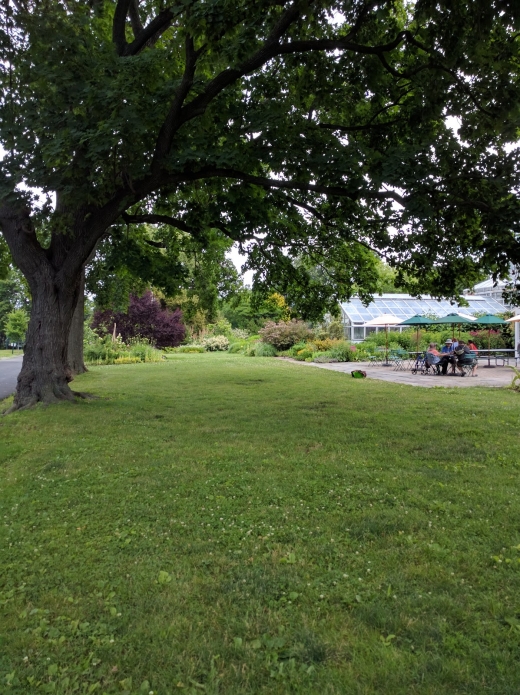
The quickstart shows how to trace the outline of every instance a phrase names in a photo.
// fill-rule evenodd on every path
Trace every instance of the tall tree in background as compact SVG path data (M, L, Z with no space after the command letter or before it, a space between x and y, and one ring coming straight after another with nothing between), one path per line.
M7 267L4 278L0 278L0 344L3 344L7 338L5 327L8 315L17 310L23 310L27 315L30 309L30 299L23 276L15 268Z
M203 243L209 229L239 243L256 273L255 284L281 289L290 303L311 318L356 289L366 298L378 286L371 250L386 254L399 271L416 278L414 289L452 297L463 277L470 285L479 267L498 275L508 272L508 262L519 263L518 151L506 148L517 136L519 107L518 60L519 5L505 0L454 0L450 2L387 0L187 0L169 5L165 0L99 0L89 3L60 0L5 0L1 10L1 143L6 152L0 174L0 225L15 262L28 280L33 300L25 356L13 407L73 398L67 364L68 334L80 291L82 269L98 243L122 222L172 225ZM20 190L19 183L42 190L50 199L42 205ZM319 279L308 268L322 267Z

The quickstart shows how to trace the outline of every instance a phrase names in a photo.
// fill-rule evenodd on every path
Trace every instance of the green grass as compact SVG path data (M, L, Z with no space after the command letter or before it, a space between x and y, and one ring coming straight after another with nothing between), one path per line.
M164 363L95 368L77 380L79 389L97 393L103 399L17 413L0 421L0 693L36 693L140 693L281 694L472 694L509 695L520 692L520 510L518 499L520 470L519 393L497 389L422 389L369 380L262 358L208 354L175 356Z
M18 350L4 349L0 349L0 359L5 358L11 357L23 354L23 350Z

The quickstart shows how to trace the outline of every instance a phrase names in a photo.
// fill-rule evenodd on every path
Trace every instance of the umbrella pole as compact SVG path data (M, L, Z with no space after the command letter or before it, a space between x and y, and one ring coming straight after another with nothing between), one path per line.
M385 366L388 366L388 324L386 324L385 327Z
M484 367L490 368L494 368L495 366L496 365L491 365L490 360L490 342L491 326L489 326L488 331L488 365L484 365Z

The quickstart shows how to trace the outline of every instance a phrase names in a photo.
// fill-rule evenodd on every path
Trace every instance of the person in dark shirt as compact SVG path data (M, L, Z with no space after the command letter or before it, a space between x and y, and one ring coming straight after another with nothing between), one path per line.
M473 364L473 356L469 347L464 343L466 341L460 340L458 345L454 352L456 359L456 367L460 372L462 376L466 376L462 365Z

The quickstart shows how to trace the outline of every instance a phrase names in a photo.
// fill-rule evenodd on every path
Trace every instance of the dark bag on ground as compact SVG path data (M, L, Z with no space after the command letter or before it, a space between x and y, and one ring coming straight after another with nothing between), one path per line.
M367 375L365 371L361 370L354 370L351 372L351 376L354 378L366 378Z

